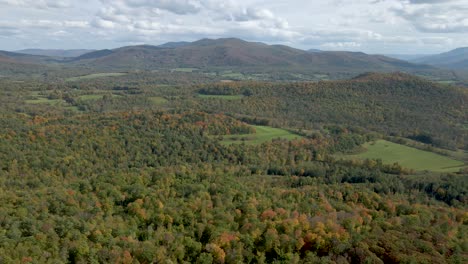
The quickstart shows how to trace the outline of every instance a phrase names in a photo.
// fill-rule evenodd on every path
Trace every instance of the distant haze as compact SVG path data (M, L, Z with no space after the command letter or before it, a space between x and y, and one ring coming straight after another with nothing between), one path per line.
M421 58L433 55L431 54L382 54L388 57L394 58L402 60L411 61Z
M62 57L77 57L90 52L95 51L93 50L80 49L78 50L59 50L39 49L26 49L22 50L15 51L15 52L24 54L37 55L41 56Z
M415 59L414 62L418 63L422 63L432 65L439 67L455 69L468 69L468 48L459 48L454 50L444 53Z

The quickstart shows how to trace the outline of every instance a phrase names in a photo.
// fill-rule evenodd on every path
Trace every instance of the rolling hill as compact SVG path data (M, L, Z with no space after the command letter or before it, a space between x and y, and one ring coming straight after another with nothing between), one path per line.
M370 55L358 52L340 52L328 51L312 53L282 45L268 45L263 43L249 42L233 38L226 39L204 39L190 43L178 43L164 47L145 45L124 47L112 50L104 50L92 52L76 58L72 61L76 64L108 69L145 69L189 67L195 68L226 67L298 67L316 70L331 71L392 71L399 70L403 71L426 70L434 69L429 66L415 64L379 55Z
M419 63L427 64L435 66L444 68L457 69L468 69L468 47L463 47L465 48L460 48L444 53L439 54L416 59L412 60L412 62Z

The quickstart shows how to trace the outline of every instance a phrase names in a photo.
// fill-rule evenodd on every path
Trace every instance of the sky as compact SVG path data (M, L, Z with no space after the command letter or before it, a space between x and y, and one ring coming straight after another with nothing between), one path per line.
M303 49L362 51L368 53L393 54L428 54L444 52L459 47L468 46L468 0L236 0L43 0L0 0L0 50L16 50L28 48L59 49L101 49L140 44L156 45L171 41L192 41L204 38L218 38L233 37L272 44L283 44Z

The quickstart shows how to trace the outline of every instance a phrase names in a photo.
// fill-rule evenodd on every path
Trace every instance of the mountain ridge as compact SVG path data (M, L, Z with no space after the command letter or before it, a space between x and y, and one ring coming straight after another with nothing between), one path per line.
M227 69L239 71L262 72L289 72L310 74L314 72L329 73L339 76L343 73L352 75L371 71L388 72L399 71L427 75L438 72L442 75L447 74L432 66L413 63L380 55L371 55L361 52L337 51L328 51L312 52L283 45L271 45L259 42L251 42L235 38L224 38L220 39L202 39L192 42L173 42L157 46L151 45L144 45L126 46L113 49L96 50L79 56L66 58L34 55L0 51L1 58L0 63L14 63L33 64L38 66L45 65L55 65L59 67L76 67L96 71L129 71L138 70L149 71L163 69L190 68L205 69L209 71L217 69Z
M371 55L360 52L332 51L310 52L283 45L270 45L258 42L251 42L234 38L223 38L221 39L203 39L192 42L173 45L169 44L170 48L163 46L142 45L136 46L127 46L111 50L100 50L72 59L75 63L101 67L122 69L135 67L144 69L165 68L190 67L196 68L217 67L302 67L321 69L345 70L350 68L360 70L368 69L385 70L411 70L418 69L425 70L433 68L425 65L418 65L380 55Z
M453 69L468 69L468 47L462 47L446 52L438 54L412 60L412 62L418 63L422 63L432 65L438 67Z

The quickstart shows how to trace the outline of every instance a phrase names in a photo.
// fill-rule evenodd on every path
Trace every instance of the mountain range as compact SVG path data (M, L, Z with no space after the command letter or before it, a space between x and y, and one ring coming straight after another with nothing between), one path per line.
M171 42L158 46L147 45L129 46L113 49L108 49L91 51L87 50L24 50L17 52L8 52L0 51L0 64L5 63L41 65L66 65L72 67L84 67L99 70L108 70L123 71L139 69L144 70L183 68L257 68L265 69L272 68L288 70L297 69L306 69L310 71L331 72L347 72L388 71L401 71L410 72L433 71L437 69L431 66L405 61L381 55L371 55L359 52L310 50L306 51L282 45L269 45L257 42L249 42L234 38L225 38L223 39L204 39L193 42Z
M222 67L300 67L318 70L364 71L369 70L391 71L400 70L417 70L430 69L431 67L423 65L419 65L379 55L370 55L359 52L330 51L310 52L282 45L269 45L262 43L252 42L231 38L225 39L204 39L190 43L182 42L170 43L160 46L141 45L137 46L129 46L111 50L101 50L85 54L73 59L71 63L78 65L102 68L124 69L133 68L144 69L190 67L195 68Z

